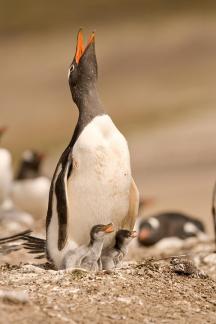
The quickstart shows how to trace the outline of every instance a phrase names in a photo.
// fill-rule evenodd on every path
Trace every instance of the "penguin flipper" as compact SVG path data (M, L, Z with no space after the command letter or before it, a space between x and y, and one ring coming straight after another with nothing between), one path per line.
M63 249L66 243L67 239L67 234L68 214L69 210L68 209L69 204L68 201L68 178L69 178L72 171L72 160L69 156L69 154L68 154L66 163L64 167L62 165L62 168L58 175L55 185L55 192L57 204L57 210L59 226L58 235L58 249L61 250Z
M123 228L130 230L132 230L134 227L137 215L138 215L139 203L139 192L133 178L132 178L129 196L129 207L128 212L126 216L123 220L122 227Z

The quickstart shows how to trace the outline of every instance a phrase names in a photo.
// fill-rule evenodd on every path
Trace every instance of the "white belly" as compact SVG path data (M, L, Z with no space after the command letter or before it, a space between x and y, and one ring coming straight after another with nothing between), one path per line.
M14 182L12 189L12 199L16 207L38 217L43 217L46 215L48 203L48 199L50 184L50 180L45 177L40 177L33 179L19 180Z
M0 204L2 204L6 198L8 198L9 193L10 193L12 181L12 173L11 160L11 156L9 152L5 149L2 149L1 147L0 152Z
M65 247L62 251L57 251L57 215L53 214L48 232L48 237L52 238L52 243L50 246L48 238L48 248L52 259L61 259L70 246L74 245L74 242L79 245L88 243L90 231L93 225L113 222L116 229L122 227L122 222L128 211L129 205L129 194L131 182L131 177L130 160L128 147L125 139L115 126L112 121L106 114L95 118L88 124L79 137L73 148L72 154L73 164L73 170L71 176L68 181L68 196L69 204L68 227L68 241ZM112 234L104 245L108 245L113 236ZM56 242L54 247L54 237Z

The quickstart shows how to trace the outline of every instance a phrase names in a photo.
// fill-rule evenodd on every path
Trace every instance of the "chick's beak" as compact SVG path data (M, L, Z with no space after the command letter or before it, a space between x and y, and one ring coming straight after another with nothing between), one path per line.
M137 237L137 232L136 231L132 231L131 234L132 239L133 238Z
M87 46L85 47L84 45L82 29L80 29L78 33L77 39L77 43L75 56L75 60L77 64L79 63L80 59L89 45L93 43L95 39L95 35L94 32L91 34L88 40Z
M104 232L107 233L112 233L114 231L113 224L111 223L104 226Z

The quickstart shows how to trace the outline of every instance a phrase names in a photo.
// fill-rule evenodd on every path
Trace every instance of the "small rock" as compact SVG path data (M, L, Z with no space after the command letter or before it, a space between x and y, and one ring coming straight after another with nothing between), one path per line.
M46 271L38 266L36 266L28 264L27 265L23 265L22 267L22 271L25 273L40 273L40 274Z
M210 254L203 259L203 261L205 264L216 265L216 253L212 253Z
M117 297L116 300L123 303L128 304L132 303L131 302L131 298L127 297Z
M24 304L28 302L29 302L29 297L27 292L25 291L20 291L10 290L12 291L6 290L0 290L0 297L3 301L7 302L16 303L20 303Z
M193 276L191 277L200 278L204 278L202 279L209 277L204 272L199 270L191 260L176 257L172 257L170 261L171 267L172 270L176 273L180 275Z

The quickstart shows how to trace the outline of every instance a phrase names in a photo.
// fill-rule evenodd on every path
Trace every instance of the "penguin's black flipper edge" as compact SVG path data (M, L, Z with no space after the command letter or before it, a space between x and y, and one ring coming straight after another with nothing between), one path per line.
M72 166L73 168L72 159L68 159L70 154L68 154L66 164L62 164L62 168L58 175L55 185L55 191L57 203L57 210L59 226L58 241L58 249L61 250L63 249L66 243L67 238L67 234L68 212L68 180L72 172Z

